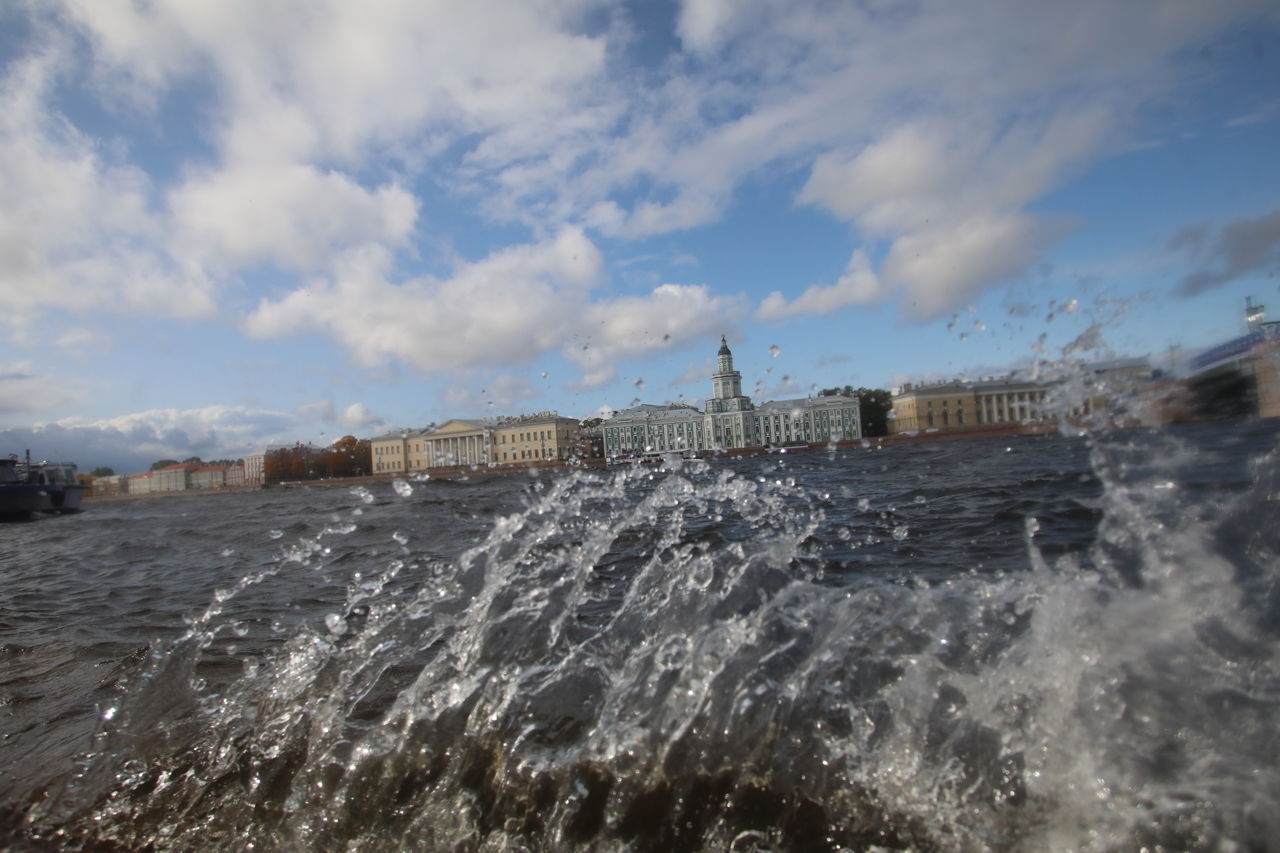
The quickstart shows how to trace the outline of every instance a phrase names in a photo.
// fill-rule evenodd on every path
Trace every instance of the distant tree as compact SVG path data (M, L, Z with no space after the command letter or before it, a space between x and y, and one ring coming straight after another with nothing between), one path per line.
M155 462L150 466L150 470L154 471L173 465L179 464L176 459L162 459Z
M102 477L111 476L115 473L112 467L101 466L94 469L90 472L90 476L95 477Z
M892 407L892 396L889 390L860 387L856 389L849 385L842 388L832 388L821 391L819 396L832 396L836 395L857 396L859 400L859 412L864 436L872 437L888 435L887 416Z
M204 464L202 459L198 456L193 456L182 460L182 464L195 464L200 465Z
M580 422L580 427L588 429L598 427L603 421L603 419L599 417L594 417L592 418L588 418Z
M322 463L327 472L326 476L341 477L363 476L371 472L372 466L371 443L366 439L358 439L351 435L346 435L334 442L323 455Z

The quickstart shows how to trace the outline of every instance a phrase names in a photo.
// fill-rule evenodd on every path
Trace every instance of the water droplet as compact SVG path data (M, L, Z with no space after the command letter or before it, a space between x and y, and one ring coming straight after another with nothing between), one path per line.
M641 378L637 378L634 383L635 387L639 390L643 390L645 386L645 381Z
M865 512L870 510L871 504L870 500L866 497L859 499L857 506L860 511Z
M275 540L281 539L284 535L284 531L279 529L273 529L269 531L268 536L270 539Z
M986 324L980 320L975 320L973 324L973 328L978 331L985 331L987 328Z
M776 345L771 345L768 350L770 357L775 358L779 356L780 352L780 348Z
M914 499L914 503L922 505L928 501L924 495L917 495Z
M338 635L345 633L347 627L345 621L341 615L337 613L331 613L325 616L324 621L326 626L331 633Z
M395 478L392 484L394 491L402 498L407 498L411 496L413 492L413 486L403 479Z
M908 536L909 530L907 525L899 525L893 529L893 538L898 541L904 541Z
M541 378L546 379L550 376L549 375L547 371L542 371L541 374Z
M401 545L406 545L410 538L405 534L399 531L392 532L392 539Z
M365 504L370 504L374 502L374 496L368 489L362 486L352 487L350 493L357 497Z
M235 549L228 547L221 552L221 556L225 557L229 557L235 554Z

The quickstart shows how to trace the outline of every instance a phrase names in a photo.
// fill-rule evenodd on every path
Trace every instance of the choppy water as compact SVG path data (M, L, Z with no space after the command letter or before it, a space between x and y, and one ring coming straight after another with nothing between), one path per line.
M0 528L0 842L17 849L578 850L963 850L1280 849L1280 451L1280 424L1256 424L990 440L688 463L675 472L600 470L435 482L94 504L86 514Z

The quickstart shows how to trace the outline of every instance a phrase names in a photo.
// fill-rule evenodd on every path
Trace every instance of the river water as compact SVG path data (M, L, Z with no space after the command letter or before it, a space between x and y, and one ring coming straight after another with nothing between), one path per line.
M11 849L316 850L1280 850L1280 424L1258 422L806 452L686 463L675 470L580 470L435 481L96 503L86 513L0 527L0 843Z

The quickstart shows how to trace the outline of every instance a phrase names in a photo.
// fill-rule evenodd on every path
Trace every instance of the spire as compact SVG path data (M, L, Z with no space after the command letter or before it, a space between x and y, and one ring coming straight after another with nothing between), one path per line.
M727 344L726 336L722 333L721 342L721 346L718 352L718 356L730 356L731 353Z

